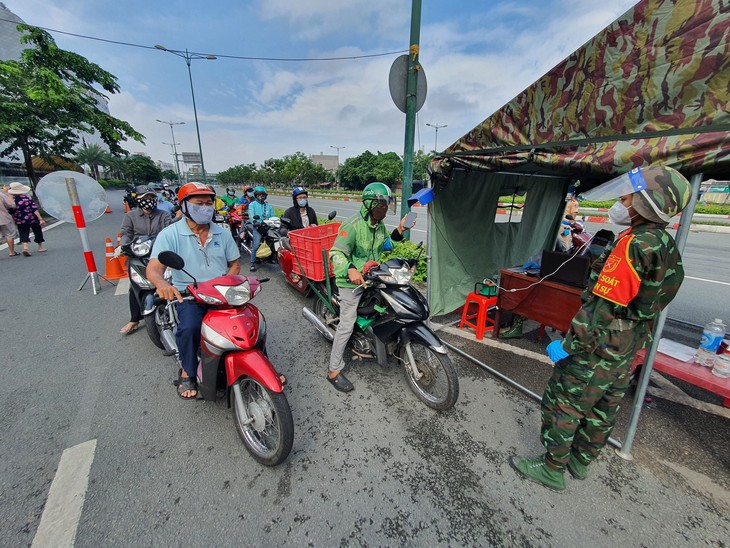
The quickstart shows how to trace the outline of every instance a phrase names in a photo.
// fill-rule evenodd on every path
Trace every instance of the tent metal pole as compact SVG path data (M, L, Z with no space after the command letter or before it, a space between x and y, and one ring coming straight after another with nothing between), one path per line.
M430 205L428 204L425 206L427 211L426 243L427 247L426 251L427 271L427 277L426 300L429 307L429 316L427 319L427 323L430 327L431 320L430 311L431 278L431 264L432 260L431 256L432 250L432 232L431 228L432 218ZM432 188L432 184L429 177L426 187L428 188Z
M626 460L634 460L631 451L648 384L658 348L660 337L664 327L668 309L664 309L658 316L653 329L653 340L647 353L638 384L634 400L632 412L626 434L626 438L621 449L616 452L618 456ZM685 209L689 214L681 214L679 226L675 240L680 253L684 250L696 204L702 178L702 174L694 174L691 179L690 201Z
M536 401L541 402L542 397L503 374L477 359L469 354L446 342L442 341L443 344L456 353L466 359L467 359L514 388L527 395ZM621 442L612 438L608 438L608 443L617 448L621 448Z

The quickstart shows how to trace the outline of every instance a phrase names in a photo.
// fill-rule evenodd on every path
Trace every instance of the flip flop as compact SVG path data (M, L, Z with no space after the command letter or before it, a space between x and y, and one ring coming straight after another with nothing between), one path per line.
M20 255L17 253L13 253L8 255L10 256L8 257L14 257Z
M131 327L127 328L126 326L121 329L120 332L121 333L125 335L129 335L135 331L139 328L139 323L137 323L137 324Z
M177 393L180 398L184 400L194 400L198 399L199 393L197 382L193 380L189 377L183 377L180 375L176 384L177 386ZM195 396L182 396L187 391L194 391L196 392Z
M47 249L43 249L41 250L37 250L38 253L43 253L47 251Z
M23 251L22 254L27 257L31 256L31 253L27 251Z

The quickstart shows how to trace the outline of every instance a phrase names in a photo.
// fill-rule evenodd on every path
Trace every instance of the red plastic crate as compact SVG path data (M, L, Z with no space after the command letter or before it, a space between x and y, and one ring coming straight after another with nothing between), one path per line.
M293 260L293 272L314 281L324 281L325 275L322 257L322 250L330 250L337 236L341 223L329 223L322 225L309 227L289 232L290 243L295 256ZM329 271L332 275L332 263L328 261ZM299 263L304 271L299 269Z

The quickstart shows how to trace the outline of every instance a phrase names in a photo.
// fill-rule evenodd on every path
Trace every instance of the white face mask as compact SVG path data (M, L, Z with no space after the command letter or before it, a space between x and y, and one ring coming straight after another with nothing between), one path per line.
M214 207L211 205L199 205L188 203L184 203L183 213L194 222L199 225L203 225L210 224L214 215Z
M627 226L631 225L632 218L627 207L620 202L616 202L608 211L608 218L609 222L619 225Z

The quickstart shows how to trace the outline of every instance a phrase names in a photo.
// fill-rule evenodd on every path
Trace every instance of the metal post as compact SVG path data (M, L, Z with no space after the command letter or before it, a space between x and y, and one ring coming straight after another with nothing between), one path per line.
M442 125L426 123L426 125L435 129L435 141L434 152L437 153L438 151L438 145L437 147L438 139L438 129L448 127L448 125Z
M411 17L410 40L406 94L406 117L403 165L401 217L409 212L408 200L412 192L413 166L413 154L415 130L415 122L417 99L417 71L421 69L418 62L419 50L421 9L421 0L412 0L412 12ZM404 239L410 239L410 230L404 233Z
M74 178L65 178L65 182L77 228L78 228L82 244L87 270L87 274L78 290L81 291L90 278L94 295L97 295L101 290L99 276L92 251L89 244L86 229L86 225L75 183ZM103 276L100 277L115 286L115 284Z
M181 176L179 168L178 156L176 148L176 144L173 127L175 125L182 125L186 123L184 121L180 122L165 121L157 119L156 121L169 125L171 130L172 142L174 158L175 165L178 181L178 185L181 185Z
M205 169L200 135L194 91L191 69L191 58L186 48L185 53L185 58L188 70L190 83L194 114L197 138L199 149L202 175L204 184L207 184L206 174Z
M634 399L632 411L624 442L621 450L616 452L618 456L626 460L634 460L631 452L647 388L658 348L660 337L667 317L667 308L657 316L652 334L653 339L645 358ZM684 210L690 214L681 214L679 228L675 240L680 253L684 250L702 179L702 174L696 174L691 177L690 201Z
M339 169L340 165L339 154L340 149L342 149L347 148L344 146L330 146L331 148L335 148L337 151L337 169L335 175L335 181L337 184L338 189L339 187L340 182L339 179Z

